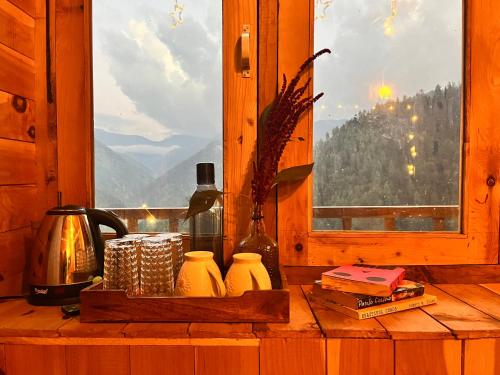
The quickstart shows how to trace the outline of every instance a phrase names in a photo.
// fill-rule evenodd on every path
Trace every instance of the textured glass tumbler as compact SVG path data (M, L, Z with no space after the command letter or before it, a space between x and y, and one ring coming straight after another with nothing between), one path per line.
M105 241L104 258L104 289L120 289L125 290L128 295L138 295L140 290L139 287L139 274L135 239L121 238L109 240Z
M141 295L172 295L174 288L174 279L172 263L172 253L170 241L162 237L150 237L142 239L141 247Z
M170 242L171 249L172 253L172 262L174 278L175 283L181 267L184 262L184 251L182 237L182 233L162 233L156 236L162 238L163 238Z

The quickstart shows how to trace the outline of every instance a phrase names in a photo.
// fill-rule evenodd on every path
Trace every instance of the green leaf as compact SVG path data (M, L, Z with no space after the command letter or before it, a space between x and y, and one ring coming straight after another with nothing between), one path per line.
M224 193L216 190L207 190L203 191L196 191L192 196L189 202L189 207L185 216L185 220L186 220L193 216L202 212L207 211L213 206L217 198L221 196Z
M275 177L275 185L283 182L290 182L299 181L305 179L312 171L314 164L315 163L311 163L311 164L296 166L284 169L279 172Z

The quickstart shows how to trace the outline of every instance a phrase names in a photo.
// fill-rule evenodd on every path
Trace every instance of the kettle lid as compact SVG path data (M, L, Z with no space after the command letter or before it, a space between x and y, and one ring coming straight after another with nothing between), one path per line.
M47 211L46 215L79 215L86 214L86 209L83 207L75 205L66 205L62 207L55 207Z

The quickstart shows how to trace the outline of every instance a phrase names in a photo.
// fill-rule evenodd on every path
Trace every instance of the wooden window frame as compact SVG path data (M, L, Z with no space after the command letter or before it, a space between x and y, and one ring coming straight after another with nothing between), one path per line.
M432 232L326 232L312 231L312 175L300 185L282 189L278 193L278 235L281 252L281 263L288 265L334 265L350 263L366 263L412 265L471 264L499 264L498 246L500 194L498 185L489 186L498 176L500 169L499 130L495 131L497 114L500 104L500 5L493 2L464 0L464 96L463 115L465 127L463 136L462 197L462 229L460 233ZM279 4L278 34L278 78L285 72L289 77L305 59L313 53L314 0L281 0ZM312 112L300 122L295 135L304 137L307 142L295 142L288 145L279 168L313 162L312 147Z

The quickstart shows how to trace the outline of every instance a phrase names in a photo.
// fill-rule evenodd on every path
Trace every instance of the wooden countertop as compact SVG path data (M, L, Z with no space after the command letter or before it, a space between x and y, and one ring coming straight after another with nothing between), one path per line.
M459 339L500 337L500 284L439 284L427 286L427 292L438 296L438 304L417 309L359 321L308 301L304 294L311 286L291 285L291 315L290 322L285 324L217 323L80 323L79 317L64 319L59 307L49 307L31 306L24 300L0 300L0 343L33 343L51 341L79 342L83 339L93 338L92 342L101 343L149 343L153 344L173 342L190 344L198 340L215 339L220 343L230 339L232 344L257 345L260 338L373 338L403 340L455 338Z

